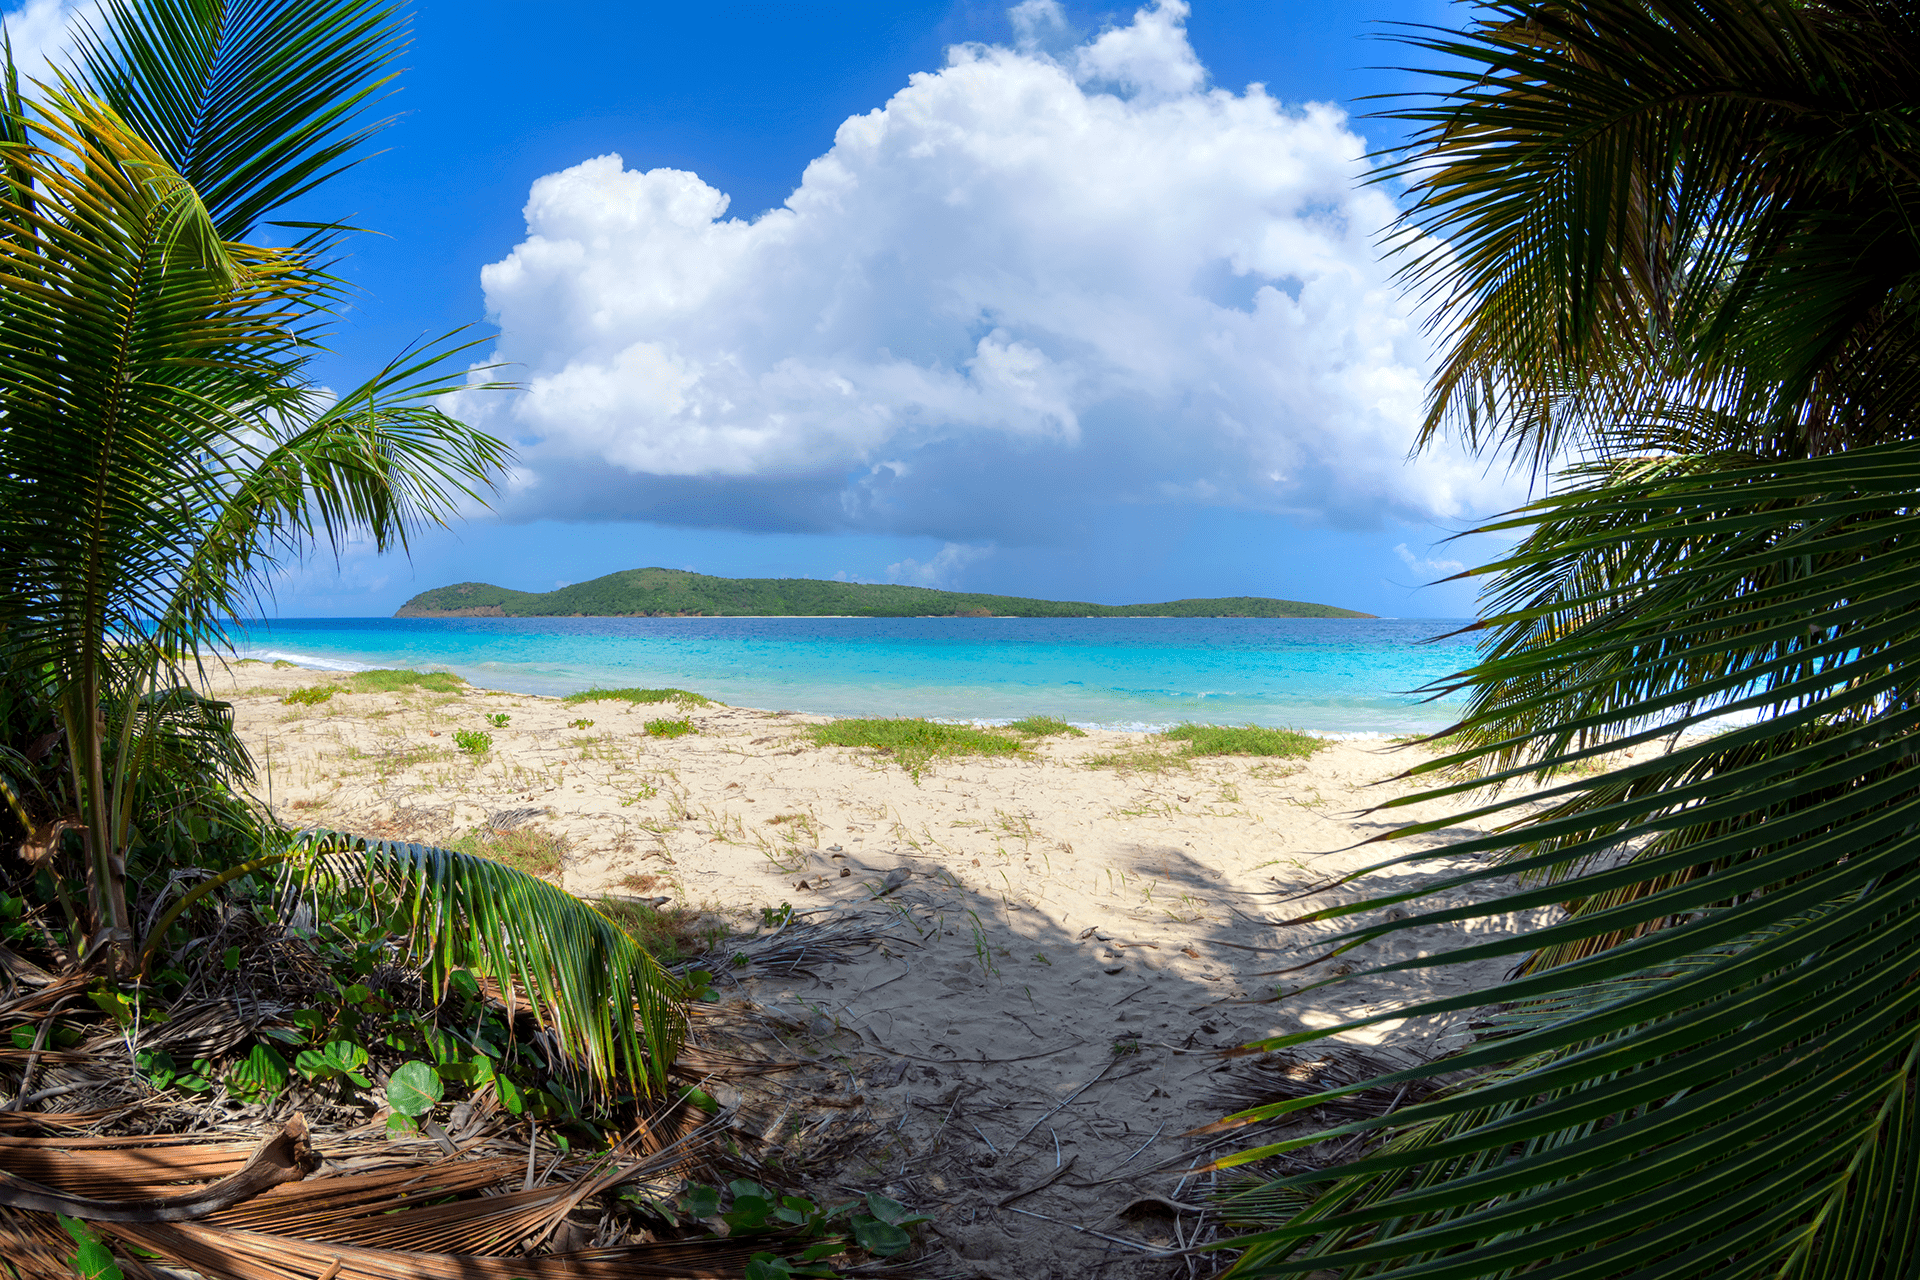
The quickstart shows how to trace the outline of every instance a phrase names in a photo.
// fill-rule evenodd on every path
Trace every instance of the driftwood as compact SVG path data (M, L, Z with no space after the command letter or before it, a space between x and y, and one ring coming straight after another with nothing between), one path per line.
M125 1200L99 1199L67 1193L0 1171L0 1205L96 1221L157 1223L190 1221L243 1202L278 1184L300 1180L321 1164L308 1139L308 1129L303 1116L296 1114L280 1132L262 1142L240 1170L206 1187L182 1194Z

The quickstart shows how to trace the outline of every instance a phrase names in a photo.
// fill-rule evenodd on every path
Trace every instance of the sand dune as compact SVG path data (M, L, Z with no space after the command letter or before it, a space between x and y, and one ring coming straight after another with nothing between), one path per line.
M552 877L576 893L660 896L706 913L711 931L751 935L789 903L804 921L856 920L883 941L810 976L747 967L721 997L749 998L778 1047L829 1063L806 1088L856 1100L866 1136L841 1185L883 1189L934 1217L933 1236L979 1276L1168 1275L1151 1252L1184 1244L1194 1219L1142 1200L1190 1201L1201 1191L1182 1176L1204 1148L1181 1134L1222 1114L1250 1077L1212 1051L1283 1030L1328 1026L1426 996L1496 984L1509 961L1354 980L1274 1003L1279 987L1523 929L1510 917L1420 930L1317 964L1334 926L1276 924L1310 907L1361 897L1360 889L1311 890L1382 855L1353 845L1399 821L1364 811L1406 788L1389 779L1409 758L1382 744L1338 743L1305 760L1207 759L1165 769L1089 767L1093 759L1149 749L1144 735L1107 732L1040 740L1028 758L937 760L918 778L870 751L811 746L805 715L737 708L581 703L468 689L454 694L339 694L312 707L282 703L288 689L328 682L323 673L248 665L223 680L275 811L290 822L438 842L502 827L564 854ZM1385 1022L1337 1037L1351 1051L1430 1057L1467 1042L1465 1015ZM1461 864L1445 858L1370 881L1369 891L1443 876ZM670 740L645 733L647 720L685 716L697 731ZM492 750L477 756L454 748L456 729L491 733ZM1414 841L1439 848L1465 827Z

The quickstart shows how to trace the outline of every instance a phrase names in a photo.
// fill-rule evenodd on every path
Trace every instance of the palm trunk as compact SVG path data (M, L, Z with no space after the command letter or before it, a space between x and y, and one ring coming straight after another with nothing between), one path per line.
M132 938L126 920L126 862L115 838L113 808L106 784L102 747L101 683L97 656L88 654L80 684L80 705L69 713L69 741L85 777L81 798L88 834L88 886L93 932L84 949L89 958L103 946L108 947L116 970L127 964Z

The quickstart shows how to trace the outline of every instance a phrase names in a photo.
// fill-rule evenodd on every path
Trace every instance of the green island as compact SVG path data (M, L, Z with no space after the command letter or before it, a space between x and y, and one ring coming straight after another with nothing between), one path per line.
M1313 603L1257 597L1196 599L1118 606L948 591L912 586L785 578L727 578L649 566L615 573L543 593L524 592L484 583L459 583L416 594L396 611L394 617L621 617L625 616L1114 617L1367 618L1375 615Z

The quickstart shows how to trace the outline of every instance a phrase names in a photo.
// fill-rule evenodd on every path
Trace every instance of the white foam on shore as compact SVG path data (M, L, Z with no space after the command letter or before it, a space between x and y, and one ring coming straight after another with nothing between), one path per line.
M236 660L249 659L265 662L283 661L302 667L326 671L334 671L351 673L376 669L370 664L341 659L321 658L294 652L272 649L258 650L243 646L235 649L234 656Z

